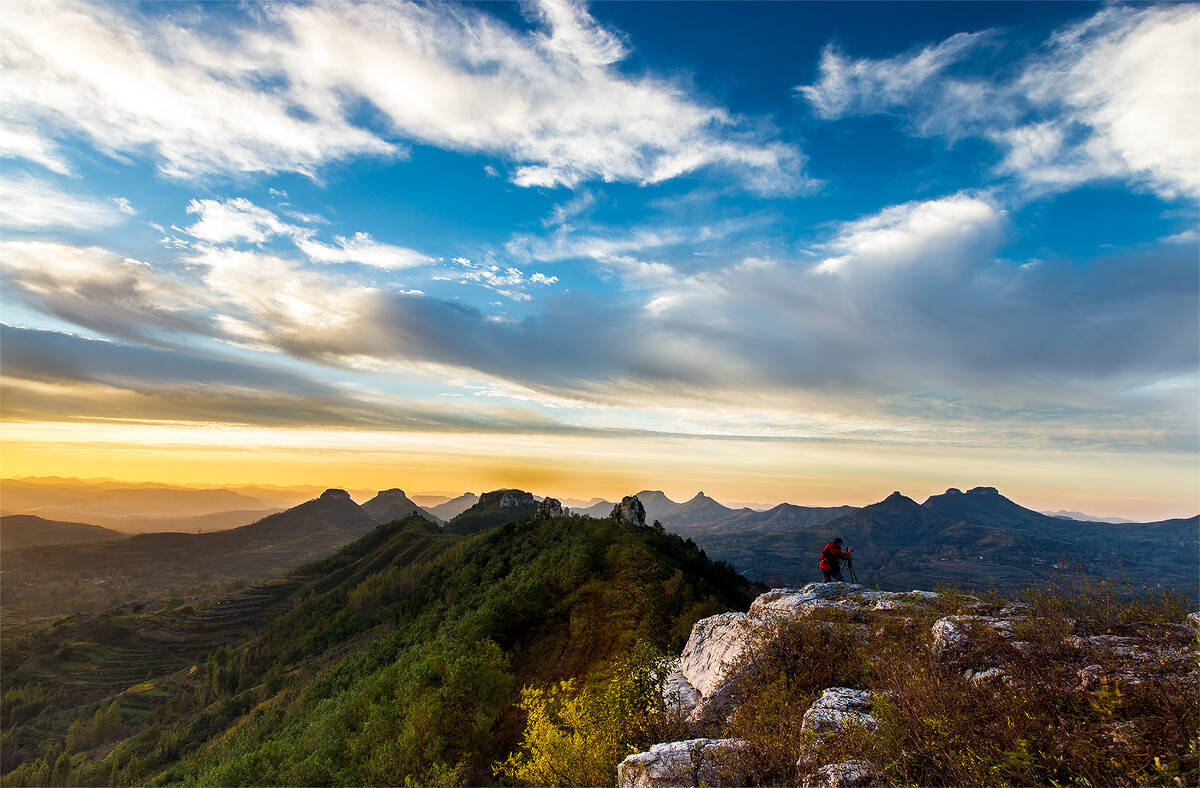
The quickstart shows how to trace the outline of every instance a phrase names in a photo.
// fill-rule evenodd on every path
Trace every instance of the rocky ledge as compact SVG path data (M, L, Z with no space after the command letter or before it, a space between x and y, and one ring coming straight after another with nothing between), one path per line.
M746 613L725 613L697 621L664 689L669 704L684 718L693 733L721 730L739 704L738 689L755 665L752 655L781 636L781 624L813 616L817 611L834 612L863 641L873 637L870 623L895 615L903 626L913 626L916 611L922 608L926 623L940 612L928 633L930 652L945 668L960 672L970 684L1016 687L1013 666L1048 650L1069 680L1077 680L1076 691L1089 692L1116 682L1137 683L1164 681L1199 686L1197 637L1200 614L1189 614L1186 624L1164 623L1142 633L1076 635L1074 622L1067 622L1071 632L1049 638L1030 636L1040 625L1036 612L1026 604L989 605L967 596L953 608L937 593L925 591L887 592L870 590L858 585L813 583L799 589L779 588L761 594ZM753 744L740 739L699 738L653 745L649 751L628 756L618 767L618 785L623 788L744 784L748 778L743 765L752 760ZM879 725L871 710L875 694L870 688L830 687L803 713L802 726L814 743L851 728L875 731ZM806 788L883 785L886 779L874 764L859 760L816 765L801 758L794 781Z

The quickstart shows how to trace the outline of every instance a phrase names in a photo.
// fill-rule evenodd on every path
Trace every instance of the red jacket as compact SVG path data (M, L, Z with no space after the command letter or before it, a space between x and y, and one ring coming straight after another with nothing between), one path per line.
M824 571L835 572L839 570L840 566L840 559L850 559L851 555L842 551L836 543L831 541L824 547L819 560L819 568Z

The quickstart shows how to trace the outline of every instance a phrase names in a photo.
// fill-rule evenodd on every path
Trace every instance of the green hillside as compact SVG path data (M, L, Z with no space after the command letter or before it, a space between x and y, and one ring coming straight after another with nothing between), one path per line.
M63 652L64 641L116 623L111 616L76 617L24 642L21 664L4 675L6 753L19 743L21 764L6 762L4 784L317 784L484 783L493 781L492 766L517 744L524 722L517 705L522 687L596 675L640 641L674 653L682 647L694 621L718 611L746 608L756 590L729 566L711 562L688 540L650 528L620 527L611 521L579 518L511 523L474 535L449 534L416 517L379 527L326 560L311 564L287 578L284 599L258 608L268 622L235 639L223 625L196 614L175 633L198 646L208 638L209 651L192 657L175 642L144 676L98 688L81 701L67 692L70 666L81 660L114 659L122 643L80 643ZM156 630L178 612L164 610L123 618L123 627ZM225 606L219 601L205 607L209 615Z

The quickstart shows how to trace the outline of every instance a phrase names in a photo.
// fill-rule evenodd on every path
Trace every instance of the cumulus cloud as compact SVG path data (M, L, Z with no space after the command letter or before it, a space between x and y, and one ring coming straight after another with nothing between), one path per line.
M168 16L127 16L121 6L60 2L19 2L9 8L0 44L7 71L0 92L0 111L9 121L8 150L62 170L55 140L63 134L82 134L101 150L121 157L151 151L165 174L182 177L235 172L298 172L313 176L322 164L361 155L402 156L402 140L502 156L514 163L512 180L521 186L569 186L591 180L657 183L707 166L723 169L747 187L765 193L792 192L807 185L801 152L673 82L643 74L627 74L619 66L627 51L618 34L598 24L581 5L563 0L544 0L533 7L534 28L514 30L481 10L446 5L390 4L269 4L247 17L198 11ZM365 105L378 111L371 122L361 120Z
M128 202L103 202L66 193L46 182L30 177L15 177L0 174L0 227L9 230L42 230L56 228L73 228L92 229L113 226L125 220L122 214L127 213Z
M1096 179L1119 178L1145 184L1164 197L1200 196L1200 137L1193 132L1200 124L1200 71L1194 54L1200 46L1200 10L1191 4L1110 8L1055 32L1041 52L1025 57L1013 79L986 80L963 74L960 65L981 39L961 33L918 53L883 59L850 59L832 47L823 52L818 83L796 88L822 118L901 111L915 133L952 139L971 135L991 140L1004 152L996 171L1017 177L1026 187L1057 191Z
M891 268L902 266L960 266L995 250L1003 238L1004 212L989 200L965 194L925 201L915 201L887 208L877 214L843 224L836 238L825 247L836 255L824 258L817 267L818 271L843 274L852 269Z

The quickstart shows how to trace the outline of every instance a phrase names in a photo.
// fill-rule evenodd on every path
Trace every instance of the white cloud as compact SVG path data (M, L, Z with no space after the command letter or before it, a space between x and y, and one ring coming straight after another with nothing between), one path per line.
M303 232L302 229L281 221L272 211L258 206L243 197L220 201L209 199L191 199L186 209L188 214L196 214L201 218L185 230L192 236L212 243L227 243L235 241L244 241L255 244L261 244L273 237L283 235L291 236Z
M17 2L6 5L5 25L0 33L0 54L5 62L5 78L0 84L0 113L28 128L38 128L47 147L59 132L81 133L102 151L122 156L148 149L158 157L160 169L168 175L186 177L212 173L294 171L311 175L324 162L361 154L397 155L397 146L349 123L341 105L299 106L285 92L263 88L279 71L238 50L239 31L212 38L179 23L186 15L139 20L120 12L131 7L65 2Z
M113 203L121 213L132 216L138 213L136 209L132 205L127 198L121 197L115 197L111 199Z
M1195 244L1200 241L1200 231L1193 228L1170 235L1160 240L1164 243L1172 243Z
M1200 7L1186 4L1137 9L1118 7L1106 9L1084 22L1061 31L1053 38L1051 55L1030 65L1019 82L1021 91L1040 107L1064 113L1065 121L1086 128L1072 149L1059 158L1033 154L1031 161L1021 161L1028 148L1028 138L1009 137L1010 153L1004 165L1033 182L1068 185L1093 178L1118 176L1145 181L1166 198L1182 194L1200 198L1200 81Z
M820 79L817 84L795 87L821 117L831 119L853 114L878 113L908 102L915 93L926 88L934 81L941 82L944 70L967 55L986 33L958 33L940 43L915 52L878 60L848 58L832 45L825 46L820 61Z
M398 246L378 242L367 233L359 232L350 238L339 236L335 237L336 245L329 245L309 239L299 238L295 240L297 247L314 262L323 263L356 263L384 269L398 269L415 267L433 263L433 259L414 250Z
M917 54L884 59L849 59L828 47L821 59L821 78L816 84L796 87L820 115L828 118L902 110L915 134L949 137L979 136L991 140L1005 152L996 172L1017 177L1023 185L1039 190L1063 190L1091 180L1118 178L1145 184L1165 198L1200 195L1200 74L1200 8L1193 4L1106 8L1083 22L1067 26L1052 36L1044 53L1024 58L1014 79L990 81L947 73L968 54L975 40L960 33Z
M832 255L822 260L816 270L827 273L845 274L856 271L917 265L950 266L961 264L965 260L978 259L981 251L986 254L997 247L1004 234L1004 212L988 200L965 193L946 198L911 202L887 208L877 214L842 225L837 236L826 246Z
M40 165L54 172L65 175L71 173L71 168L64 159L55 152L55 145L32 128L23 124L16 124L0 119L0 157L22 158Z
M335 236L335 245L327 244L313 239L314 230L284 222L273 212L244 198L222 200L194 199L187 205L187 212L201 217L185 231L204 241L219 244L242 242L260 245L275 237L287 237L313 262L326 264L355 263L385 269L409 268L433 263L433 259L409 248L378 242L367 233L357 232L351 237ZM302 218L315 219L321 218L301 214Z
M0 174L0 227L9 230L34 230L54 228L98 228L111 226L124 222L123 211L116 204L68 194L45 182L29 177L12 177Z
M238 339L269 345L286 350L309 333L317 335L335 335L372 311L370 304L379 291L359 284L345 277L307 270L294 262L278 256L253 251L207 247L199 249L187 259L189 263L201 268L203 283L222 299L218 321L224 329Z
M559 281L557 276L547 276L539 271L528 277L516 266L501 266L489 260L482 262L475 262L467 258L455 257L450 260L454 267L446 273L434 275L434 280L457 281L461 284L473 284L487 288L515 301L529 301L532 297L524 290L529 284L545 286L555 284Z
M17 152L53 164L54 135L82 133L103 151L124 156L150 150L168 175L186 177L215 173L295 171L313 176L322 164L364 154L400 155L397 136L445 148L501 155L514 163L513 182L525 186L570 186L589 180L653 183L706 167L722 168L749 188L767 193L788 192L808 185L800 152L721 108L694 97L681 85L650 76L625 74L617 65L627 52L616 34L600 26L578 3L544 0L534 8L537 26L528 32L509 27L480 10L450 5L313 3L260 5L249 23L199 7L190 14L133 18L126 7L65 2L19 2L8 8L0 45L7 72L0 88L0 112L21 129L39 131L39 141L14 143ZM354 124L364 100L380 111L383 129Z

